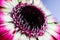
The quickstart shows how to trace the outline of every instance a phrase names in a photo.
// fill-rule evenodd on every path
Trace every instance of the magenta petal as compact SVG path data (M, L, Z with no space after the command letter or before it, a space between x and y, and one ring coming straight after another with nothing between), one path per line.
M0 0L0 6L3 6L4 0Z
M4 14L1 9L0 14L0 24L4 23L4 22L3 18Z
M10 31L4 28L0 28L0 40L12 40L13 36L14 35L8 32Z
M56 31L58 31L56 32L60 34L60 25L59 24Z

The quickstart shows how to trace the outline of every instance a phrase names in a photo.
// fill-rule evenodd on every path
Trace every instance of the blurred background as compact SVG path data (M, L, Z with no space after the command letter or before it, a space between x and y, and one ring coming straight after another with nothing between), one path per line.
M59 23L60 21L60 0L42 0L45 6L49 9L53 16L54 17L56 18Z

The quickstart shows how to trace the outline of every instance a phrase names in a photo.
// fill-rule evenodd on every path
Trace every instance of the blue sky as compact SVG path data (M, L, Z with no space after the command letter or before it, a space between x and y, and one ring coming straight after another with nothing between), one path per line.
M52 15L56 18L59 23L60 21L60 0L42 0L46 7L51 11Z

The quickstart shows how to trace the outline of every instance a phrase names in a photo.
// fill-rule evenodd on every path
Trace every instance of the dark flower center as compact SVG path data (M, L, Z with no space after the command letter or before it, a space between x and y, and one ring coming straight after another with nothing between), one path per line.
M41 28L42 27L45 21L43 13L35 7L33 6L26 6L24 7L23 7L21 12L20 12L25 20L26 20L27 23L28 21L28 26L29 24L31 29L34 28L38 28L36 27Z

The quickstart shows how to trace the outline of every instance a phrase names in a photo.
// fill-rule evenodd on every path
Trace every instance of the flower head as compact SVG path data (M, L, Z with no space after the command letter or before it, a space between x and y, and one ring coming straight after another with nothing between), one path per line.
M0 31L1 29L0 33L1 37L0 35L0 40L60 40L59 29L60 31L59 26L55 20L51 15L51 14L46 8L41 1L42 0L5 0L0 2L2 3L0 5L1 5L0 8L1 12L0 10Z

